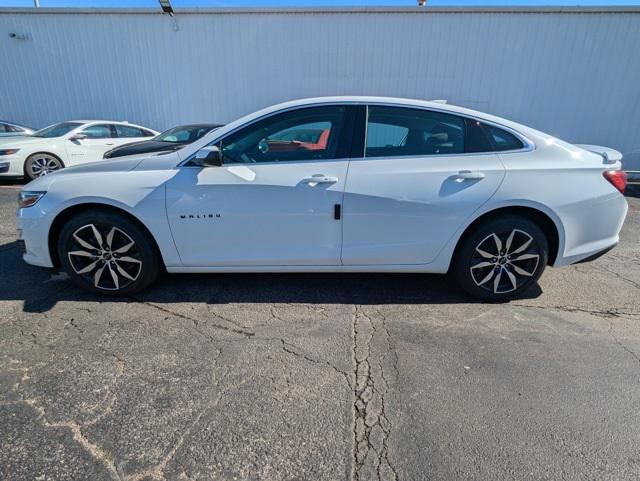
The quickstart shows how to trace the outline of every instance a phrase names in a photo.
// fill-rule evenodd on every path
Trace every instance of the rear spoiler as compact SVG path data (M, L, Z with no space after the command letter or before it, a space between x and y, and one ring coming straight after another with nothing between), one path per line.
M614 149L602 146L585 144L576 144L576 146L583 149L599 155L603 158L603 164L614 164L617 162L621 161L622 157L623 157L622 153Z

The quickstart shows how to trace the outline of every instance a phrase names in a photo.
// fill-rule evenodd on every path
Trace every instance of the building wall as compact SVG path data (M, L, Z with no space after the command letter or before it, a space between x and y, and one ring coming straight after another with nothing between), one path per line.
M351 94L395 96L428 99L436 98L510 118L573 142L603 144L623 151L626 168L640 170L640 8L562 9L544 8L362 9L184 10L173 18L150 11L0 9L0 117L40 127L53 122L75 118L125 119L161 130L177 124L199 121L225 122L269 104L300 97ZM11 32L25 35L24 39L9 37Z

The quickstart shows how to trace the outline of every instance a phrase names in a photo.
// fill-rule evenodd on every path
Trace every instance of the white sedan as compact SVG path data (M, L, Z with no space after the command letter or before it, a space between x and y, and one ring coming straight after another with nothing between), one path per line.
M97 293L128 295L149 286L163 269L172 272L394 272L451 273L469 294L496 302L520 296L536 282L547 265L562 266L591 259L615 247L628 207L622 194L626 181L617 151L597 146L578 147L508 120L454 106L425 101L369 97L334 97L293 101L268 108L232 122L179 151L168 155L108 161L64 170L29 183L21 192L18 216L19 235L25 244L24 261L38 266L63 268L75 283Z
M104 153L115 147L129 143L149 139L159 133L154 130L125 122L99 121L88 121L71 121L54 124L29 135L18 137L8 137L0 139L0 176L23 176L32 179L45 175L65 167L102 160Z

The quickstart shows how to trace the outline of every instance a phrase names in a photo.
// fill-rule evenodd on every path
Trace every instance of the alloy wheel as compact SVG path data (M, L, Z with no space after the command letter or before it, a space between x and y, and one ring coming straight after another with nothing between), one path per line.
M31 178L35 178L43 176L62 168L62 164L56 157L46 154L38 154L30 158L27 163L27 173Z
M494 294L502 294L514 291L523 286L535 273L540 261L540 249L534 238L528 233L520 229L512 229L511 231L492 233L485 237L475 248L470 265L471 276L476 285Z
M84 225L74 231L69 241L70 245L67 252L68 260L74 272L99 289L106 290L118 290L126 287L137 280L142 271L142 263L140 251L134 240L126 233L118 227L92 223Z

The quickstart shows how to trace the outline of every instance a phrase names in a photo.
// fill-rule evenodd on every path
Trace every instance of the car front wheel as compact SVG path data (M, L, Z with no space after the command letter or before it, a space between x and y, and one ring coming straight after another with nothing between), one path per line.
M90 291L107 295L129 295L140 291L148 286L157 278L159 271L159 259L153 242L148 233L136 223L123 215L105 210L93 210L73 216L63 227L58 239L58 255L64 269L74 283Z
M27 158L24 165L24 176L33 181L36 178L43 176L63 168L64 166L61 160L52 154L44 153L36 153Z
M473 296L488 301L505 301L519 297L531 288L539 279L547 264L549 248L547 240L543 232L536 223L526 218L517 216L492 219L481 225L465 237L454 260L454 275L463 289Z

